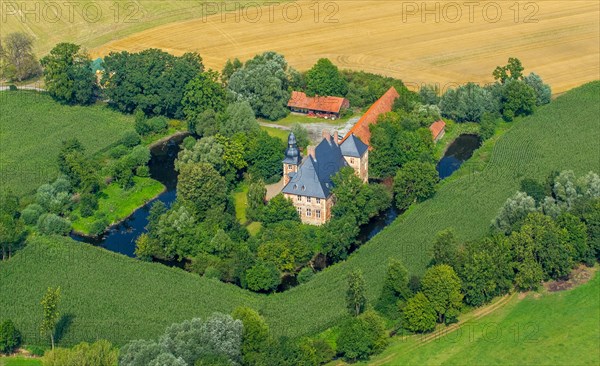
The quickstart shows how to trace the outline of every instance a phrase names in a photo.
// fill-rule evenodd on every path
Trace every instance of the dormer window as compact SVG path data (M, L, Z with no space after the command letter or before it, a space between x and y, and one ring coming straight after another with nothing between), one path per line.
M305 191L306 187L304 186L302 186L301 190L304 191Z
M294 184L293 189L296 190L298 189L298 185L296 184Z

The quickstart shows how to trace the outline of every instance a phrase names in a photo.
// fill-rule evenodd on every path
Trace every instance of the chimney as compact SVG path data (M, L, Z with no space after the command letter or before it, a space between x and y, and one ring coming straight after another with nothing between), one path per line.
M315 146L308 146L307 149L307 154L313 158L313 160L316 160L315 153Z
M338 131L336 130L335 130L333 135L333 139L336 144L338 144L339 139L338 135Z
M325 129L323 130L322 131L322 135L323 139L325 139L329 141L331 137L329 131Z

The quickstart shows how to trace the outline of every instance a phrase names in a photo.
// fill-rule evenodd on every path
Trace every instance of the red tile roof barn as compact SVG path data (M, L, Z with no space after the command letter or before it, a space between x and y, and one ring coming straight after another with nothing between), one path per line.
M344 141L353 134L358 137L359 137L362 142L369 145L370 139L370 133L369 126L374 123L376 123L379 116L380 115L391 111L395 100L400 96L394 87L390 87L390 89L374 103L371 106L367 111L345 135L342 141Z
M309 97L303 92L293 91L290 99L288 102L287 106L290 107L315 111L334 113L339 113L341 108L350 106L346 98L327 96L321 96Z
M432 133L434 141L435 140L436 140L440 134L444 129L446 125L444 121L443 120L439 120L439 121L434 122L429 128Z

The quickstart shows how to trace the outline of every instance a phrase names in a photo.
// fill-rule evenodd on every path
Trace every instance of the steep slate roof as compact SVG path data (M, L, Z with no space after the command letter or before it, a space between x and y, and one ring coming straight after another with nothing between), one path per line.
M354 135L352 134L348 138L344 140L340 146L342 155L352 157L361 158L368 149L368 145L367 145Z
M392 110L395 99L400 96L393 86L387 92L374 103L371 106L367 111L348 132L344 137L342 141L343 142L350 136L353 134L360 138L361 141L368 145L370 141L370 134L369 125L375 123L379 115L385 113L389 112Z
M343 157L340 146L334 142L332 137L329 138L324 138L321 142L315 149L315 158L309 155L299 167L298 173L291 175L289 183L283 188L282 192L285 193L326 199L330 195L330 191L333 185L331 179L339 170L348 165Z
M446 125L444 121L443 120L439 120L439 121L434 122L429 128L432 133L433 137L434 140L438 138L439 134L442 132Z
M345 101L345 98L328 96L321 96L309 97L303 92L293 91L290 99L288 102L287 106L290 107L306 109L320 111L334 113L339 113Z

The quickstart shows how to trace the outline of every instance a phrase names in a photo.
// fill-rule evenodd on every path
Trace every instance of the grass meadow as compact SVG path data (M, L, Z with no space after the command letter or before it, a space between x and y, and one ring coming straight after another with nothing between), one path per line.
M119 141L126 131L133 131L134 125L133 117L121 114L102 105L87 107L62 105L55 102L45 93L25 91L9 92L0 92L0 188L12 190L15 194L24 195L32 192L39 186L56 178L58 174L57 157L63 140L74 137L80 140L89 156L103 151Z
M40 359L21 357L0 357L0 366L42 366L42 363Z
M79 218L73 222L73 229L77 232L86 235L90 234L92 224L101 217L105 217L111 225L121 221L131 215L137 209L156 197L166 188L159 182L150 178L139 177L135 176L133 180L135 184L131 189L124 190L117 184L112 184L108 186L100 193L100 197L98 201L98 208L93 216L87 217L80 217L80 213L78 209L74 212Z
M423 341L420 336L411 336L406 339L394 339L389 347L380 355L370 361L369 365L541 365L600 365L598 326L600 322L600 275L596 274L590 282L570 290L545 294L530 293L523 298L515 295L505 304L491 313L475 320L465 322L459 329L447 334L441 332L434 338L428 341Z
M267 296L254 294L236 287L158 264L142 262L63 238L32 238L30 245L6 262L0 262L0 318L11 318L33 343L48 342L40 338L37 331L40 318L39 300L48 286L62 286L63 292L62 313L68 316L66 331L59 344L68 344L76 341L106 338L120 345L131 339L156 337L168 324L197 316L205 316L215 311L227 312L242 304L255 308L263 314L275 334L294 336L316 334L333 325L345 312L346 275L350 270L359 269L364 273L369 301L374 301L380 293L387 260L398 257L412 274L422 274L430 258L430 250L436 233L449 227L455 227L459 240L469 240L483 236L488 230L490 222L506 199L514 194L523 178L543 179L553 170L573 169L577 174L600 169L599 130L597 124L597 107L600 102L600 82L594 82L568 92L549 105L539 108L533 116L517 119L511 129L485 143L474 155L475 167L467 163L458 171L457 177L441 184L435 197L412 208L353 254L347 261L334 265L317 274L311 281L285 292Z

